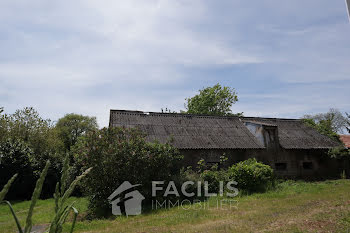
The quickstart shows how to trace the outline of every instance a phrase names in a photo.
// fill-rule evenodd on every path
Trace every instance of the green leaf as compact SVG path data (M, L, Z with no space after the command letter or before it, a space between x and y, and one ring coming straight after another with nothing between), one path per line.
M1 192L0 193L0 202L4 199L6 195L9 190L11 185L14 181L18 175L19 174L16 174L12 176L12 177L3 188Z
M77 217L79 213L77 209L74 207L72 207L73 211L74 211L74 215L72 224L70 233L72 233L74 229Z
M32 217L35 205L40 196L42 188L45 178L47 174L48 169L50 165L50 161L48 160L46 163L45 167L42 172L39 179L38 179L32 196L31 203L28 213L26 221L26 223L24 231L26 233L30 233L32 226Z
M66 190L67 180L69 168L69 154L67 153L66 157L65 157L63 166L62 170L61 181L61 192L60 196L64 196L63 195Z
M10 202L8 201L3 201L8 205L13 216L17 226L19 233L23 233L23 231L18 219L16 215Z

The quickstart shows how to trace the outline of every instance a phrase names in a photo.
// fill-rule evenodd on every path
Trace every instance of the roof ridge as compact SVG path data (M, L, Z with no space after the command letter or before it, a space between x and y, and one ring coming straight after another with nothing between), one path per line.
M170 116L174 116L191 117L203 117L208 118L206 117L213 118L241 118L237 116L218 116L214 115L198 114L177 113L173 113L155 112L148 112L133 110L121 110L111 109L110 112L116 112L134 114L139 114L155 116L154 115Z
M301 121L301 119L289 118L278 118L262 117L258 117L238 116L222 116L203 114L197 114L177 113L172 113L156 112L148 111L150 112L145 111L133 110L124 110L114 109L110 109L110 112L116 112L134 114L153 115L171 116L194 117L201 117L208 118L206 117L213 118L218 118L223 119L221 118L227 119L231 118L246 119L250 119L269 120L273 120L292 121Z

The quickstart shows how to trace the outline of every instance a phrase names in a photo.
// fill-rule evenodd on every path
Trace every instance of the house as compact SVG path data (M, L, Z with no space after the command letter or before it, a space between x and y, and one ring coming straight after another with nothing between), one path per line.
M151 142L156 140L162 143L171 142L184 156L183 165L195 167L200 159L204 159L207 164L219 163L221 156L225 155L228 159L227 163L232 164L253 157L262 162L271 166L279 176L288 177L319 178L338 177L345 166L343 160L330 158L327 154L328 150L340 144L321 134L314 129L305 125L301 119L289 119L225 116L213 116L150 112L115 110L111 110L109 127L115 127L138 128L146 134L146 139Z
M342 141L347 149L350 149L350 135L339 135L340 140Z

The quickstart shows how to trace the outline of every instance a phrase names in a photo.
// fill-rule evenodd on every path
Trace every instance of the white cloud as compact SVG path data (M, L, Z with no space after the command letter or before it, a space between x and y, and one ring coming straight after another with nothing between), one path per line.
M3 105L11 111L32 104L49 117L56 118L68 112L76 112L97 116L101 125L107 125L109 108L132 109L159 111L162 106L176 110L183 108L184 99L208 83L217 82L224 71L239 69L250 71L256 81L261 77L270 77L285 83L313 83L349 80L349 53L348 39L350 34L345 13L345 21L336 19L341 13L342 8L326 0L294 1L284 2L273 0L258 1L254 4L248 1L157 0L99 1L88 0L70 1L48 1L40 0L27 1L5 0L0 3L0 95ZM253 89L243 92L238 106L245 112L269 115L281 115L296 114L313 109L315 105L323 105L319 101L307 103L301 100L309 95L308 90L299 91L292 88L285 92L278 90L268 90L269 96L261 97ZM234 88L238 81L244 84L246 77L229 77L226 82ZM315 99L323 93L326 87L313 88ZM294 104L290 99L297 91L301 97ZM327 98L333 101L343 98L338 94ZM208 70L217 72L208 76ZM263 97L263 102L253 102ZM343 101L339 106L348 107ZM255 83L245 83L247 87ZM334 87L330 92L338 89Z

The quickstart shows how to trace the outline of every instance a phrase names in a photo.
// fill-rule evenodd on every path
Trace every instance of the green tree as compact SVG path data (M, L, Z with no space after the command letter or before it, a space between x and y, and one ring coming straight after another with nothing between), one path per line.
M30 163L34 176L34 180L39 176L40 172L44 167L47 160L50 160L52 166L50 166L45 182L46 184L43 190L43 197L47 197L53 193L59 174L61 164L61 160L64 156L62 154L64 147L63 143L58 136L51 120L47 119L43 119L35 109L31 107L27 107L19 110L12 114L2 114L0 120L0 142L4 143L8 141L20 141L27 146L32 152L30 156Z
M349 134L350 134L350 114L346 113L347 118L346 123L346 128Z
M3 107L0 107L0 142L4 140L7 134L7 130L5 118L5 115L3 115L4 109Z
M349 124L344 116L337 110L332 109L328 112L323 114L309 115L305 115L303 121L304 119L305 124L314 128L320 133L338 142L340 142L340 146L329 149L328 155L333 158L339 158L344 157L350 155L350 150L346 149L341 141L339 137L338 132L342 132L344 128L349 128L345 125ZM348 113L346 117L349 117Z
M23 141L28 144L35 154L39 156L46 153L55 153L58 151L55 151L59 146L60 143L58 138L54 131L54 127L50 119L43 119L35 109L31 107L26 107L20 110L16 110L14 114L5 114L1 116L0 130L2 134L0 136L2 140L13 139L18 139ZM43 164L45 166L46 159Z
M317 122L313 119L303 119L305 124L316 129L318 132L326 136L327 136L333 140L340 142L338 134L335 132L332 126L332 123L330 119L326 120L321 120Z
M186 99L187 103L185 105L186 110L187 108L187 113L192 114L218 115L221 116L232 115L231 107L234 103L238 101L237 93L236 93L235 89L229 87L223 86L223 87L219 84L217 84L212 87L208 87L201 90L200 89L198 94L193 97Z
M328 112L324 113L320 113L312 115L306 115L302 118L308 119L312 119L315 123L320 124L330 124L329 126L333 132L338 133L343 133L346 127L347 121L345 116L337 109L331 108Z
M66 115L62 118L59 119L57 123L55 128L56 128L58 135L64 143L64 144L66 151L70 151L72 146L74 146L77 142L79 137L80 137L86 134L87 132L95 130L98 128L97 122L95 117L84 116L82 115L72 113Z

